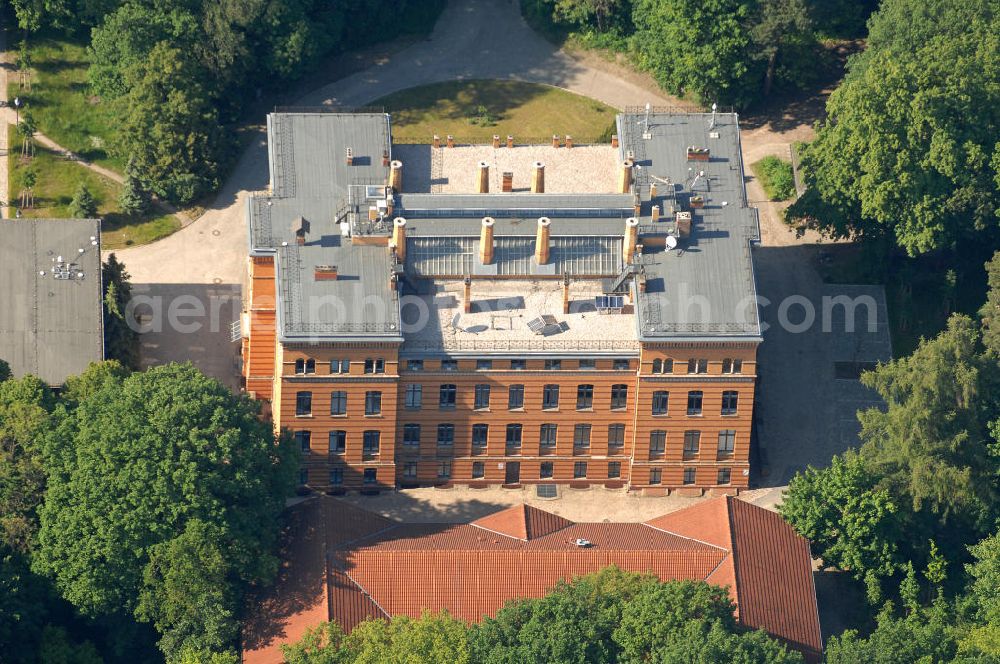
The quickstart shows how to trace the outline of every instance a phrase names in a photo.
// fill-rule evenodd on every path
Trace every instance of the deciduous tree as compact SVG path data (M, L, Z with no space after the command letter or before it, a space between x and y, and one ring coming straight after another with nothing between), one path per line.
M190 365L166 365L122 378L110 376L64 415L43 449L49 479L33 565L38 572L51 576L62 595L87 615L109 614L122 610L190 635L194 630L190 592L222 577L214 552L225 551L225 586L219 589L236 604L246 583L269 580L278 565L273 553L278 528L277 519L292 486L297 463L288 441L276 441L269 424L258 419L258 406L244 396L237 396ZM207 602L199 637L210 641L222 632L218 603ZM191 542L195 532L212 533L211 549L200 549Z
M957 240L975 238L977 242L998 242L997 203L1000 198L1000 84L1000 18L988 0L939 0L930 4L915 0L890 0L872 17L869 50L851 61L848 76L827 102L827 117L801 159L809 191L787 213L836 237L890 236L911 256L953 246Z

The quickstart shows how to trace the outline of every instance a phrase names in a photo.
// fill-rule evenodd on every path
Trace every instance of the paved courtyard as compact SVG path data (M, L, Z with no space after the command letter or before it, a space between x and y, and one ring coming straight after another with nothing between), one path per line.
M766 298L760 312L767 327L758 356L760 367L754 426L761 456L752 478L756 486L775 487L787 485L796 472L809 465L826 466L832 456L858 444L856 411L881 404L876 394L854 379L843 377L857 363L872 363L892 358L884 290L879 286L824 285L811 262L815 247L763 247L754 251L759 296ZM844 306L835 303L843 296L858 304L852 330ZM802 332L795 328L804 321L806 301L815 313L815 322ZM789 298L799 301L782 310L782 302ZM869 331L869 311L874 319L874 331Z

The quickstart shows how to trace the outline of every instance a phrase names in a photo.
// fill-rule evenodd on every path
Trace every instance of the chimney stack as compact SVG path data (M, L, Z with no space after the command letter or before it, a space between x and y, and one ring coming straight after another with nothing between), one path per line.
M390 165L390 186L394 192L398 193L402 192L403 174L402 170L403 166L402 162L398 160L393 160Z
M538 161L533 164L532 174L531 189L531 193L544 193L545 189L544 176L544 164Z
M435 134L433 136L432 142L432 146L435 148L440 148L441 146L441 140L439 135Z
M566 135L565 138L565 145L567 149L572 148L573 146L573 140L571 135Z
M495 220L491 217L485 217L482 221L479 254L480 263L485 265L493 263L494 245L494 230Z
M619 173L619 182L618 193L624 194L630 192L632 181L632 170L635 162L630 158L628 158L621 163Z
M613 134L611 137L611 147L614 148L618 148L619 146L619 138L617 134Z
M661 211L661 205L652 205L652 221L658 222L660 217Z
M484 194L489 192L489 164L484 161L479 161L477 168L477 184L476 193Z
M654 182L650 184L650 198L651 200L656 198L657 196L657 186L656 182Z
M401 262L405 262L406 248L406 219L402 217L396 217L393 223L392 242L395 247L397 259Z
M351 147L346 147L346 165L351 166L353 165L353 161L354 157L353 155L353 151Z
M472 309L471 288L471 282L472 284L471 276L466 276L464 279L464 295L463 312L467 314L471 313Z
M449 148L454 148L455 146L454 137L451 135L447 135L446 138L446 146Z
M309 230L309 222L304 219L303 217L299 216L292 222L292 228L295 238L296 244L301 245L305 244L307 234Z
M623 264L627 265L632 264L635 252L637 247L638 229L639 220L634 217L626 219L623 246Z
M514 146L514 139L513 135L507 135L506 140L506 144L507 148L513 148Z
M548 264L550 255L550 230L551 220L546 217L540 217L538 221L536 240L535 253L536 263L540 265Z
M513 172L507 171L502 173L502 192L507 193L512 192L513 186Z
M494 149L498 149L500 146L500 136L498 135L493 135L493 138L492 145Z
M338 278L338 267L335 265L314 265L314 280L318 281L337 280Z

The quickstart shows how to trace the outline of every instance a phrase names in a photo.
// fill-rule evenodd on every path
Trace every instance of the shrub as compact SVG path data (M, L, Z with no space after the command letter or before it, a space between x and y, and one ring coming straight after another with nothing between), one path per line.
M784 201L795 195L794 175L791 163L774 156L767 156L751 165L752 172L760 182L769 199L775 201Z

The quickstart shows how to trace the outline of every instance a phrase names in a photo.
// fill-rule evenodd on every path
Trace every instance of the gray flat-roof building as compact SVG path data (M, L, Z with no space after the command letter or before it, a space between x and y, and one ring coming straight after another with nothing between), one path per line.
M17 219L0 221L0 358L9 364L15 376L33 374L53 386L61 385L68 376L80 373L92 362L103 360L103 323L100 239L100 221L95 219Z

